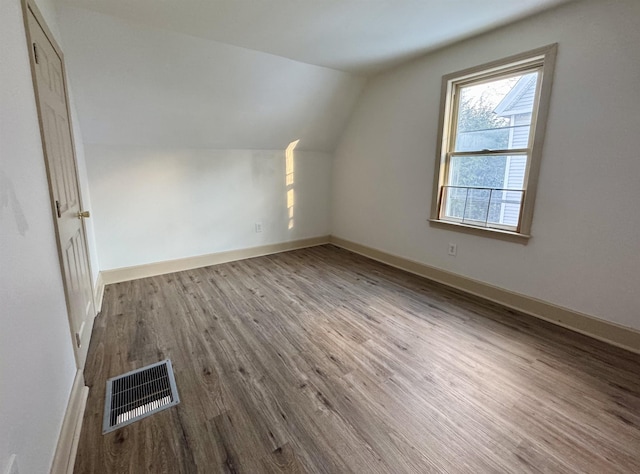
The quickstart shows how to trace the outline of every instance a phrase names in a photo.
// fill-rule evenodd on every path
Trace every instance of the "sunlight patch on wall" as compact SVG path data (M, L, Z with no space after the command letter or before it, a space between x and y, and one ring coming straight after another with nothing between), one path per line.
M294 183L295 185L294 166L295 158L294 151L300 140L297 140L290 143L285 150L285 171L286 199L288 214L288 229L293 229L294 225L294 216L295 196Z

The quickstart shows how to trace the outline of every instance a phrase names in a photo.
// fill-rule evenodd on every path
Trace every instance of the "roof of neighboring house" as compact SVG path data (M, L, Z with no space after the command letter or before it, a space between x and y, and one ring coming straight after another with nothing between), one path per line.
M537 74L531 73L521 77L511 90L495 108L493 112L500 116L507 116L530 112L532 111L533 100L535 96Z

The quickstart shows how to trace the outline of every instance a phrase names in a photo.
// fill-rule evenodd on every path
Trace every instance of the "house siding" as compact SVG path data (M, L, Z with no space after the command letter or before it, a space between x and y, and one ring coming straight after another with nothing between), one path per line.
M514 102L510 108L511 111L519 111L528 110L527 113L514 114L510 116L510 122L511 126L515 127L512 132L509 145L510 148L526 148L528 145L533 106L535 97L536 85L535 81L532 81L520 98ZM524 182L526 171L526 156L521 156L518 155L509 157L507 164L505 187L516 189L522 189L524 186ZM503 207L502 214L502 223L508 225L517 226L519 217L521 204L520 203L522 195L518 192L505 193L506 202Z

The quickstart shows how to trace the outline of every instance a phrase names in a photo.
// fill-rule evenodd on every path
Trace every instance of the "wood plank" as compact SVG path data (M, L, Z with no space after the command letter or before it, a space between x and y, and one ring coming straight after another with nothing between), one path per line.
M444 287L329 245L106 286L102 313L95 324L85 375L90 392L75 469L76 473L119 472L313 472L640 472L640 356ZM173 361L181 404L102 437L100 432L106 379L165 358Z

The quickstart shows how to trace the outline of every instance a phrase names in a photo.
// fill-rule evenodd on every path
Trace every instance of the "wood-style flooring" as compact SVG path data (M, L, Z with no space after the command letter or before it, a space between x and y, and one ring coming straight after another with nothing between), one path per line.
M75 473L251 473L274 472L371 473L522 473L527 472L640 473L640 356L444 287L332 246L328 245L107 286L102 312L96 320L85 375L90 390L76 462ZM106 379L166 358L171 358L182 403L104 436L101 432Z

